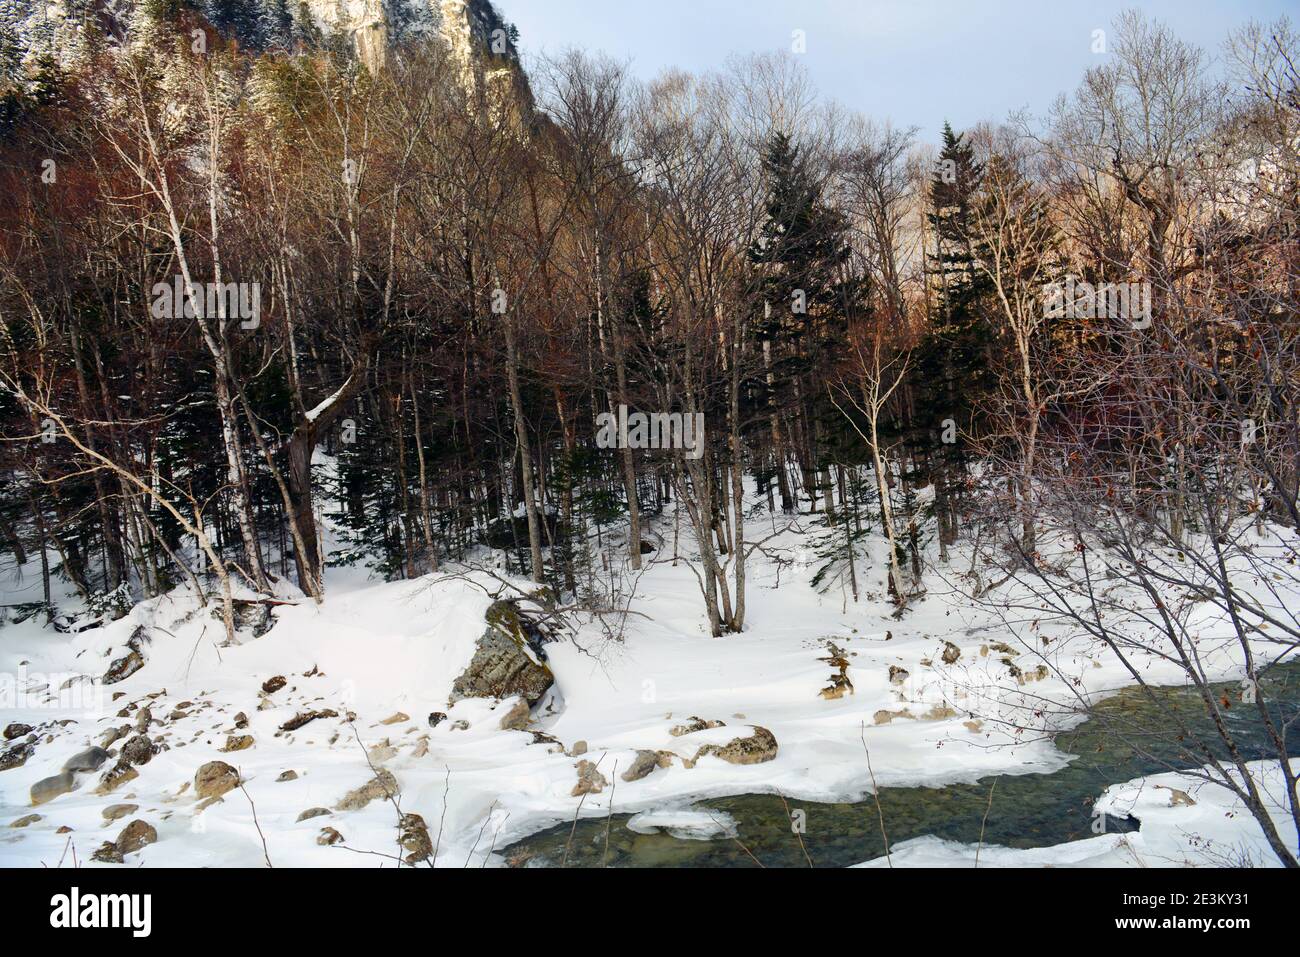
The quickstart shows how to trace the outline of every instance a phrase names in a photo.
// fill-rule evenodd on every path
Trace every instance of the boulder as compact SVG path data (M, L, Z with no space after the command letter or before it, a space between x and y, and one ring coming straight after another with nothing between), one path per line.
M249 735L230 735L227 738L223 751L228 752L232 752L244 750L253 746L254 742L254 738Z
M122 831L115 842L119 851L123 856L140 850L144 847L157 841L158 837L156 829L144 820L137 819L130 822Z
M31 804L37 806L45 803L61 795L72 791L76 785L75 775L70 771L64 771L56 775L39 780L31 786L30 792Z
M34 753L36 745L32 740L17 745L0 754L0 771L9 770L23 766L28 758Z
M63 771L82 772L92 772L97 770L110 756L106 750L100 747L91 747L72 756L63 765Z
M3 735L4 739L8 741L27 734L34 730L33 726L17 722L13 722L4 728Z
M769 730L760 726L753 726L751 735L735 738L724 745L706 744L698 750L692 763L696 763L703 756L712 755L732 764L743 765L762 763L772 760L777 756L778 747L776 739Z
M107 806L100 812L107 822L112 822L133 813L138 810L138 805L127 803L120 803Z
M158 748L146 734L137 734L128 740L123 746L120 753L119 762L135 766L142 766L148 763L157 752Z
M450 698L453 703L464 698L481 697L507 698L516 695L523 697L530 706L537 703L554 682L550 667L533 657L518 609L509 601L495 601L484 614L489 626L478 640L474 654L464 672L454 680Z
M9 826L11 828L24 828L43 819L43 816L39 814L28 814L13 821Z
M239 772L233 766L221 761L212 761L201 766L196 773L194 781L195 792L200 799L205 799L219 797L239 786L240 782Z
M299 822L320 816L326 816L332 813L329 809L322 807L314 807L305 810L297 817L296 821Z
M298 775L296 771L292 770L286 770L279 775L276 779L277 783L289 782L297 779Z
M633 782L648 776L654 769L670 767L673 755L669 751L638 750L633 761L620 777L626 782Z
M139 776L139 772L127 762L120 759L115 765L101 776L100 783L96 789L96 794L103 795L111 793L123 784L135 779Z
M128 654L117 659L111 663L102 680L104 684L112 684L125 680L144 666L145 660L139 651L131 650Z

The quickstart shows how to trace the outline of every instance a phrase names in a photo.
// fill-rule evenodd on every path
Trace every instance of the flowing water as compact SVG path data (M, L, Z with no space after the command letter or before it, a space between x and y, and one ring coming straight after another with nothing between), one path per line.
M747 794L699 802L690 806L736 826L731 836L720 835L708 840L677 837L665 832L637 833L627 827L631 814L560 824L519 841L500 852L515 866L622 866L645 867L716 866L809 866L845 866L885 855L881 815L891 846L925 834L974 845L983 836L984 843L1019 848L1047 846L1094 836L1092 805L1106 787L1145 775L1198 765L1172 734L1139 731L1161 726L1161 707L1175 713L1205 741L1217 738L1198 693L1184 688L1157 688L1158 705L1137 688L1129 688L1101 702L1087 721L1054 739L1059 750L1077 756L1063 769L1049 773L998 776L990 804L992 776L973 783L937 787L888 787L879 791L879 809L874 796L855 803L790 802L790 807L806 814L802 845L794 833L786 806L776 794ZM1216 694L1231 696L1225 719L1246 759L1273 757L1258 709L1240 702L1238 683L1215 685ZM1261 683L1260 695L1274 716L1293 717L1300 708L1300 662L1277 666ZM1139 822L1106 816L1107 832L1135 830ZM1300 756L1300 740L1288 741L1289 753Z

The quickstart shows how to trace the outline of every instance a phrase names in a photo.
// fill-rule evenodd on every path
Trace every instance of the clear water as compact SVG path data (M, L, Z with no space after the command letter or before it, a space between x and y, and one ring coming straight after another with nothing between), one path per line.
M1168 715L1177 715L1205 741L1215 736L1200 696L1190 689L1164 688L1155 690L1155 702L1139 689L1127 689L1101 703L1085 723L1056 737L1056 747L1075 756L1068 766L1052 773L998 776L990 805L991 776L972 784L880 789L879 796L852 803L788 802L791 810L800 809L806 814L802 845L793 832L786 806L776 794L748 794L699 802L692 808L735 820L735 837L719 836L709 840L679 838L663 832L640 834L628 829L629 814L564 823L535 834L502 850L503 857L514 866L624 867L743 866L844 866L885 855L880 815L891 845L926 834L965 843L983 842L1021 849L1044 846L1093 837L1092 802L1110 785L1145 775L1205 764L1171 733L1143 734L1140 729L1173 725ZM1228 694L1231 705L1224 717L1247 760L1273 756L1256 706L1240 703L1237 683L1216 685L1216 695ZM1300 662L1275 667L1261 682L1260 696L1279 725L1300 712ZM1137 829L1138 822L1106 818L1107 832ZM1300 756L1300 739L1288 739L1288 753Z

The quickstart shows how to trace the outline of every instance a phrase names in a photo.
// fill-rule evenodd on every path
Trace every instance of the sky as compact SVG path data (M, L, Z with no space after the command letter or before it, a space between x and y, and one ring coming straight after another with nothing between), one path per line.
M1298 0L1168 0L1079 2L1075 0L883 0L493 0L501 14L519 28L524 57L573 47L602 52L629 63L635 76L650 78L669 66L700 72L721 68L729 54L791 49L795 30L802 30L807 51L799 54L820 92L872 117L919 128L920 139L934 143L946 118L957 130L1025 108L1041 116L1059 93L1074 90L1086 69L1106 55L1093 52L1095 30L1104 30L1109 39L1113 17L1132 6L1169 25L1184 39L1216 55L1229 31L1252 19L1270 22L1285 14L1297 21Z

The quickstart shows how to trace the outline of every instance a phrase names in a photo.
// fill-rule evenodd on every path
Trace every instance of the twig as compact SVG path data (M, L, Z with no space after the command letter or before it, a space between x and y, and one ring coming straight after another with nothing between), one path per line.
M267 867L274 868L270 859L265 837L257 818L255 804L244 786L244 781L241 767L236 771L239 775L239 787L249 802L252 813L254 824L262 844Z
M793 830L799 842L805 857L810 868L815 867L807 850L801 834L799 830ZM785 809L787 819L793 823L792 816L787 802L783 794L779 790L776 792L781 800Z
M974 867L978 869L979 858L984 838L985 828L998 778L996 776L991 784L988 801L981 825L980 835L975 858Z
M860 724L860 736L866 755L869 773L872 782L873 796L877 808L880 827L885 848L885 854L889 867L892 868L892 861L882 808L879 797L879 791L871 764L869 752L865 738L865 722Z

